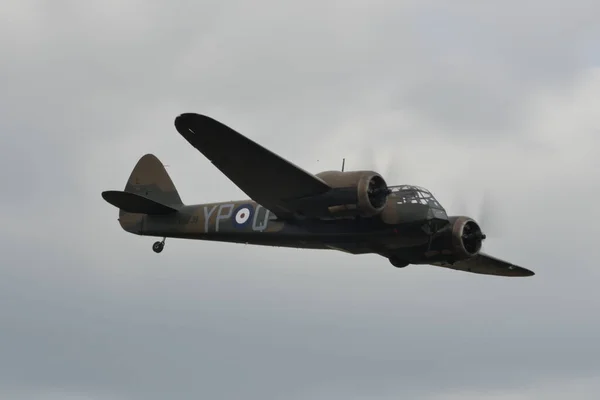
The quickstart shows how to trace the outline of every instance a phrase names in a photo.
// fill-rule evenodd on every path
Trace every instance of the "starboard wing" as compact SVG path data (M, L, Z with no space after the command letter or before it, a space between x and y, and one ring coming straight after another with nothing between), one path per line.
M439 263L432 263L431 265L481 274L514 277L534 276L534 272L506 261L496 258L484 253L480 253L475 256L465 260L458 261L453 264Z
M183 113L175 119L175 126L178 132L193 146L205 156L223 173L244 192L251 198L280 217L291 217L296 210L286 201L322 194L332 189L323 180L293 164L225 125L209 117L193 113Z

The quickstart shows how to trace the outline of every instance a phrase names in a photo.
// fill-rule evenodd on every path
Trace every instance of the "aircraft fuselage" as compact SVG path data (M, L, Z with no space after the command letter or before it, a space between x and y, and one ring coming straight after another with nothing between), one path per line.
M271 246L316 249L334 249L355 254L370 253L389 254L402 252L416 262L429 247L431 232L427 230L428 222L426 218L428 206L422 206L423 213L415 213L415 208L408 205L396 205L391 203L385 208L395 212L371 218L317 219L302 219L291 222L279 219L267 209L251 200L188 205L181 207L177 213L164 215L149 215L121 213L119 220L123 229L136 235L204 240ZM402 215L401 210L411 208L409 214L414 218L397 220L392 216ZM438 226L443 225L444 221L437 219ZM415 215L422 215L415 220Z

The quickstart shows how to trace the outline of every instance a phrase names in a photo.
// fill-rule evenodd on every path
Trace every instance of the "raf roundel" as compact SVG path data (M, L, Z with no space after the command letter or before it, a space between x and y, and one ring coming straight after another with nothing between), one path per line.
M234 215L234 225L237 227L242 227L246 225L251 219L253 211L253 208L249 205L242 205L235 210Z

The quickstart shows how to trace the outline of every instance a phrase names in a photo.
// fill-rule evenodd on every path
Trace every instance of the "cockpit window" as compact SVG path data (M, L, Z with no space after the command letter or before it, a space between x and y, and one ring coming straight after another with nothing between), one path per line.
M389 188L391 191L389 197L397 201L398 204L410 204L408 203L428 205L432 208L443 210L443 208L430 192L426 189L421 187L409 185L400 185L398 186L390 186Z

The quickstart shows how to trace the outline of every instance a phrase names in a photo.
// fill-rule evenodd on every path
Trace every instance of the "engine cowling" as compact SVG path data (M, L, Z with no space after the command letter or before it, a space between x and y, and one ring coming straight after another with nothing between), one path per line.
M486 236L485 235L476 221L471 218L463 216L451 217L449 219L451 225L449 243L448 243L452 253L456 260L458 260L470 258L479 253L482 247L482 243Z
M331 216L357 216L370 217L378 214L382 212L385 206L390 191L383 177L379 174L373 171L325 171L316 175L333 188L335 193L328 205L328 211Z

